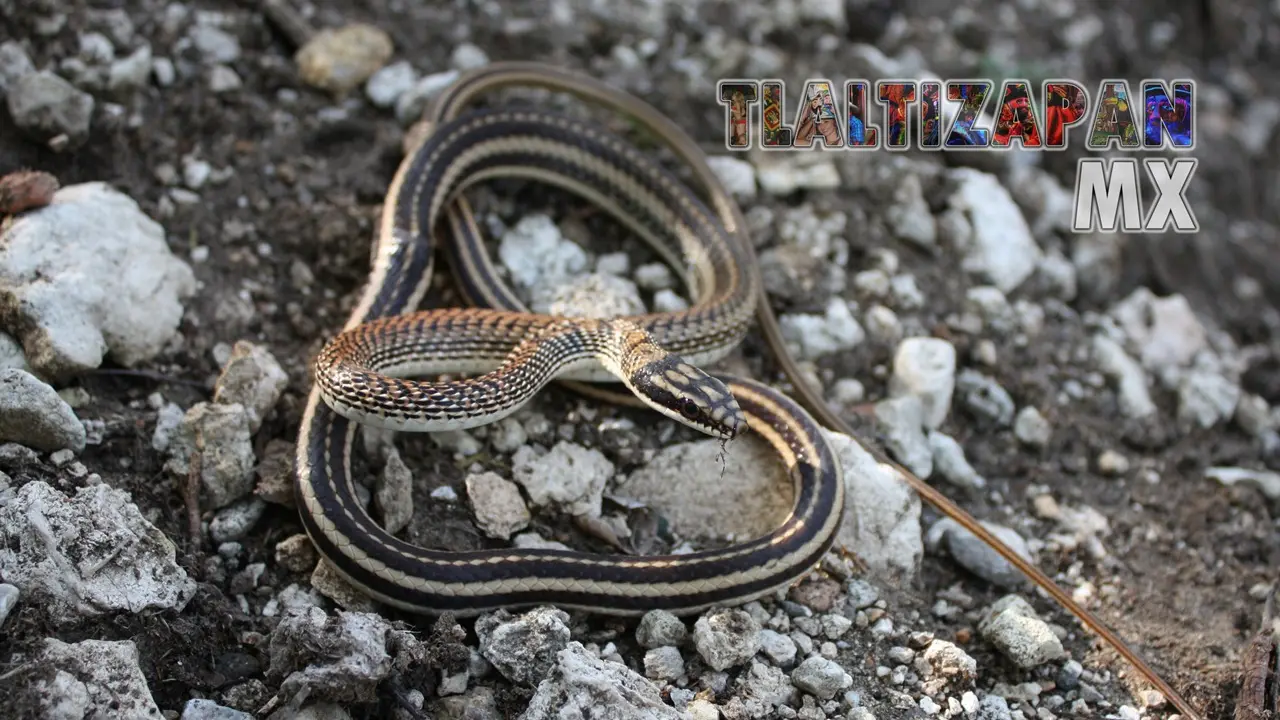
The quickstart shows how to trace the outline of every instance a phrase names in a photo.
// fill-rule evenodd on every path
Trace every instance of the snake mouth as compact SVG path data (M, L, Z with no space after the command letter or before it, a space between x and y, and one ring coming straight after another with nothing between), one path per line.
M748 429L747 420L735 401L725 406L723 415L712 413L724 419L713 422L708 432L724 440L733 440L740 434Z
M728 401L712 405L701 411L700 415L710 420L703 432L721 439L733 439L746 430L746 415L742 414L742 409L737 404L732 395L728 395Z

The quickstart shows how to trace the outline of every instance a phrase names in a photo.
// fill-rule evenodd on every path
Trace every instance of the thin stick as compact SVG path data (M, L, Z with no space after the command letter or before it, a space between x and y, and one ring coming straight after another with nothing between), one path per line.
M191 453L189 461L189 470L184 487L184 496L189 534L196 548L200 548L203 543L201 528L201 512L199 498L201 483L202 468L201 451L197 449ZM197 441L198 446L203 444Z

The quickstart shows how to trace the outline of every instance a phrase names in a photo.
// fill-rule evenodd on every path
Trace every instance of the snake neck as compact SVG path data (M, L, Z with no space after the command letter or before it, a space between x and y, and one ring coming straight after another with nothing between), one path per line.
M592 382L617 379L650 407L686 425L715 436L731 437L746 424L726 387L678 355L663 349L642 325L628 318L597 319L552 317L479 310L416 313L372 322L338 335L316 358L316 381L326 403L346 418L389 430L434 432L474 427L499 420L518 410L556 378ZM479 374L449 381L416 379L447 372Z

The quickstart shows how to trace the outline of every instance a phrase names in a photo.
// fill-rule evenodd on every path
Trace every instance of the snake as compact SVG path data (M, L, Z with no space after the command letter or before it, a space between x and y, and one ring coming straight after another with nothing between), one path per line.
M737 209L695 144L679 127L645 102L587 76L535 63L496 63L462 74L424 112L425 131L401 162L386 194L368 280L343 329L319 351L297 441L295 494L305 530L329 566L366 596L410 612L469 616L496 609L547 604L606 615L637 615L660 609L680 615L748 602L793 584L820 563L835 541L846 508L843 471L822 428L800 404L762 381L703 370L732 352L748 332L756 314L762 279ZM722 548L672 555L607 554L548 548L507 548L455 551L421 547L397 538L378 524L364 508L352 470L353 443L360 425L405 432L436 432L476 427L511 416L553 381L599 397L652 410L725 443L753 433L774 450L794 486L791 511L771 532ZM535 314L500 276L464 192L479 183L504 177L530 180L560 188L604 210L682 274L692 300L686 309L616 317ZM689 165L702 195L603 124L571 113L513 105L468 107L477 96L499 88L522 85L563 92L619 112ZM468 307L418 309L432 279L435 250L442 247Z
M407 611L468 616L499 608L549 604L608 615L634 616L659 608L679 615L748 602L790 585L809 572L832 547L845 511L843 472L824 432L856 434L808 382L788 350L763 288L743 214L699 148L682 129L647 103L589 76L538 62L498 62L464 72L431 102L387 192L367 285L341 333L316 358L317 377L305 405L297 439L295 489L303 525L319 552L337 573L368 596ZM722 549L663 556L606 555L555 549L436 550L417 547L387 532L364 510L350 461L357 424L423 431L475 426L513 413L552 379L587 395L620 404L646 406L707 434L729 440L750 429L775 450L793 482L793 507L781 525L762 537ZM695 301L690 311L621 318L555 318L533 314L496 271L463 188L498 177L520 177L556 185L600 206L641 237L673 267L683 267ZM962 508L875 447L861 444L877 463L892 470L928 503L991 547L1100 637L1191 720L1204 717L1104 623ZM466 111L481 95L514 85L566 93L618 113L655 138L685 166L702 198L597 125L540 111L504 109ZM754 309L756 325L799 401L764 383L726 374L709 375L697 367L725 356L745 336ZM416 311L431 281L435 245L442 246L468 308ZM481 374L460 383L405 380L437 372ZM453 242L433 242L437 229L446 229ZM621 380L623 391L608 390L607 380Z

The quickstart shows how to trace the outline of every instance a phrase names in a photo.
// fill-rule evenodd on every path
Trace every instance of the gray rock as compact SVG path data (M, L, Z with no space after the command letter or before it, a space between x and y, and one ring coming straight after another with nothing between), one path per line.
M680 720L681 714L664 702L659 688L624 665L593 657L579 642L568 642L554 657L555 663L547 668L521 720L558 720L576 717L595 717L603 710L609 718L619 720Z
M920 656L927 663L934 673L950 680L965 683L972 681L977 673L976 661L962 649L956 645L947 641L934 639Z
M58 718L116 717L125 718L160 718L161 714L153 699L139 664L138 650L133 642L90 640L69 644L48 637L29 670L32 682L22 690L34 706L43 710L39 717Z
M1213 370L1193 369L1184 376L1178 386L1178 406L1177 415L1180 422L1203 429L1208 429L1230 418L1234 415L1241 393L1239 385Z
M170 253L163 228L143 213L132 199L99 182L60 188L50 206L22 215L6 229L0 242L0 325L25 329L16 335L25 349L28 362L40 376L56 381L99 367L106 354L129 368L158 354L176 334L183 310L180 300L195 293L196 283L190 267Z
M399 98L412 87L417 79L417 73L408 61L400 61L386 66L374 73L365 84L365 93L372 104L380 108L390 108L394 106Z
M1190 364L1197 354L1208 347L1208 334L1185 297L1175 294L1161 299L1145 287L1139 287L1108 311L1135 348L1139 348L1140 360L1144 368L1157 375Z
M245 341L238 341L232 348L231 355L215 384L213 401L222 404L241 404L249 415L251 432L256 433L262 422L275 405L288 383L288 376L267 348Z
M1264 470L1259 470L1237 467L1210 467L1205 470L1205 476L1226 486L1234 485L1240 483L1254 486L1267 498L1273 500L1280 500L1280 473Z
M191 460L193 453L198 453L200 477L211 508L222 508L253 491L254 459L249 416L243 406L201 402L189 409L169 446L170 458L164 467L179 478L186 478L191 471Z
M20 591L16 586L5 583L0 583L0 628L2 628L9 615L17 604L20 598Z
M215 65L208 71L208 86L211 91L217 94L228 93L239 89L244 85L242 80L235 70L225 65ZM193 198L188 203L192 204L199 199L192 193L186 193ZM176 188L171 194L176 200L179 192Z
M747 613L738 609L718 609L705 614L696 621L693 634L693 641L698 653L712 670L722 671L747 662L760 648L760 625Z
M84 449L86 442L86 429L71 408L55 390L29 373L18 369L0 370L0 442L14 442L43 451L68 449L77 454Z
M807 305L818 304L843 291L847 282L843 269L828 260L824 254L816 254L810 249L794 245L782 245L764 249L758 259L764 284L770 295L799 304Z
M801 189L830 190L840 186L841 178L835 163L824 159L813 160L801 159L797 153L766 153L758 156L755 160L757 177L760 188L770 195L781 197L789 195Z
M267 505L265 501L257 497L249 497L235 503L219 511L210 524L209 531L211 539L217 544L243 539L250 532L265 512Z
M559 228L550 217L544 214L533 214L525 216L501 236L497 257L510 273L513 286L528 300L541 295L550 296L555 287L586 271L589 264L587 254L579 245L564 237Z
M270 636L268 677L281 680L280 691L294 697L300 692L309 693L310 699L349 703L366 703L376 701L378 686L391 675L395 667L424 661L424 649L411 633L397 628L379 616L370 613L338 611L333 617L315 606L285 614Z
M999 600L988 609L978 627L979 633L999 651L1021 668L1030 669L1063 657L1065 652L1059 639L1044 621L1040 620L1029 604L1018 595L1010 595Z
M919 175L913 172L903 173L900 183L894 192L892 203L885 209L885 220L890 226L896 237L926 250L936 250L937 236L937 227L932 213L925 199Z
M1075 266L1068 259L1058 252L1054 251L1046 254L1037 270L1037 283L1044 291L1049 296L1065 302L1071 302L1076 298L1078 290L1077 274Z
M1056 684L1059 689L1066 691L1074 690L1079 686L1081 677L1083 673L1083 667L1081 663L1073 659L1065 662L1056 677Z
M877 588L865 580L858 578L853 578L846 583L847 604L853 610L860 610L872 606L879 598L879 593Z
M909 665L915 660L915 652L909 648L900 646L890 647L886 654L887 659L897 665Z
M460 672L449 674L443 671L441 673L441 680L437 689L437 694L441 696L454 695L459 695L466 691L469 681L469 675L468 670L464 669Z
M490 62L486 53L479 47L472 43L464 42L455 47L451 57L450 64L455 70L465 71L485 66Z
M605 485L614 472L614 465L599 451L568 442L558 442L547 454L540 455L530 446L522 446L512 458L512 477L525 488L531 502L536 506L558 506L567 514L594 517L600 516Z
M619 488L617 493L644 503L661 513L676 534L686 538L709 538L731 534L753 538L768 533L779 525L791 509L790 481L772 448L758 438L744 437L724 446L717 440L709 439L669 445L661 449L644 466L637 468ZM671 477L687 477L687 483L671 483ZM721 477L734 479L732 483L716 481Z
M16 79L8 89L7 98L9 113L18 127L39 141L46 142L60 136L66 136L68 149L79 147L88 139L94 104L93 96L78 89L51 71L41 71L22 75Z
M1017 407L1008 392L993 379L975 371L966 369L960 373L957 379L957 388L966 407L977 417L992 423L999 427L1007 427L1012 424Z
M596 258L595 271L601 274L621 277L629 274L630 270L630 260L628 255L624 252L613 252L600 255ZM663 268L667 266L659 264Z
M182 714L179 720L252 720L252 715L230 708L222 706L211 700L205 699L190 699L183 708Z
M648 612L643 616L638 624L636 632L636 640L641 647L649 649L665 646L682 646L688 639L688 631L682 620L665 610L654 610Z
M1012 308L1003 292L993 286L976 286L969 288L966 292L964 305L965 309L981 318L986 328L997 335L1006 335L1016 328L1016 319Z
M14 337L0 330L0 370L13 368L30 372L31 368L27 362L22 348Z
M963 449L957 441L941 432L934 431L929 433L928 440L932 452L933 468L936 473L958 487L973 489L983 489L986 485L986 480L974 469L965 456Z
M780 667L789 667L795 660L797 653L797 645L790 637L769 629L763 629L760 634L760 642L761 650L776 665Z
M950 175L957 188L950 200L952 210L963 213L972 229L971 244L962 250L966 254L961 266L968 272L975 273L1007 294L1021 285L1035 270L1041 258L1041 252L1020 210L998 179L993 175L969 168L958 168L950 171Z
M882 430L885 444L893 457L910 471L923 478L928 478L933 472L933 451L925 432L923 405L917 395L905 395L881 401L875 405L876 418Z
M464 694L455 696L443 697L436 701L437 713L430 716L438 720L502 720L503 716L498 712L497 701L492 688L480 686L473 688Z
M387 532L394 534L407 527L413 515L413 475L394 446L389 446L385 463L378 476L374 496L375 506L381 518L383 527Z
M16 443L0 443L0 466L9 467L20 467L39 462L39 455L36 451Z
M163 88L171 87L177 78L177 73L176 68L172 60L166 57L158 57L153 59L151 71L157 85Z
M480 652L504 677L515 683L531 687L537 685L550 675L557 663L557 658L569 644L570 636L567 613L551 607L541 607L519 616L514 616L504 610L482 616L476 623L476 633L479 639Z
M924 427L935 429L940 426L948 414L955 385L956 363L956 353L953 345L945 340L925 337L906 338L900 343L894 356L893 373L890 379L889 390L891 397L914 396L921 401Z
M1016 414L1014 422L1014 433L1019 441L1029 446L1038 448L1046 446L1052 437L1052 426L1034 406L1026 406Z
M820 656L815 656L807 658L791 672L791 681L796 687L817 697L825 700L834 697L839 691L852 685L852 678L835 662Z
M852 626L852 620L837 614L827 614L821 616L820 620L822 633L828 640L837 640L845 634Z
M156 422L153 432L151 444L153 449L159 452L164 452L168 449L173 438L182 424L185 413L180 406L174 403L167 403L156 412Z
M1027 582L1021 573L987 544L949 518L944 518L931 526L926 542L932 547L945 547L957 562L976 575L1002 588L1013 589L1023 586ZM1003 541L1021 556L1030 560L1030 554L1025 540L1013 529L987 522L981 522L983 526Z
M1232 420L1244 431L1255 438L1262 438L1275 430L1275 420L1272 416L1270 406L1264 398L1250 393L1243 393L1240 397ZM4 362L0 360L0 368ZM0 350L1 356L4 350Z
M145 86L153 68L153 59L150 45L143 45L128 56L113 62L108 70L107 89L115 93L125 93L136 90Z
M182 609L195 592L195 584L175 561L175 548L163 533L146 521L125 492L101 484L80 489L71 499L39 480L22 486L12 501L0 508L0 533L14 541L0 550L0 577L17 586L30 601L40 603L57 623L72 623L84 618L117 611L138 612L148 609Z
M1064 186L1050 173L1039 167L1014 163L1010 169L1008 185L1011 194L1022 210L1035 236L1039 238L1054 231L1069 232L1071 215L1074 208L1073 192ZM1074 268L1071 272L1072 295L1060 298L1069 302L1074 296ZM1043 261L1038 269L1043 272L1045 265ZM1059 260L1066 260L1058 255Z
M492 472L470 474L465 481L468 497L474 509L477 523L483 532L490 537L504 540L528 526L531 516L516 484Z
M731 194L740 199L752 199L756 197L757 193L755 170L751 164L736 157L722 156L707 157L707 162L720 181Z
M136 27L125 10L117 8L103 10L93 9L88 10L87 17L90 27L102 33L112 41L117 47L130 46L134 40Z
M1110 378L1116 386L1119 399L1120 410L1126 416L1132 418L1140 418L1149 416L1155 413L1157 408L1149 392L1146 374L1139 363L1129 356L1119 344L1104 335L1099 334L1093 338L1093 356L1101 371Z
M859 500L846 503L845 519L837 541L847 547L858 547L859 556L873 572L890 576L913 577L918 572L923 553L920 521L921 507L919 497L897 478L894 470L881 464L854 439L840 434L826 433L833 451L842 466L847 497Z
M646 652L643 659L646 677L656 680L673 681L684 675L685 671L684 661L679 649L670 645L651 649Z
M490 426L489 439L496 451L506 453L514 452L528 441L528 436L523 425L513 417L507 417Z
M986 695L981 699L977 715L975 720L1013 720L1013 716L1009 708L1005 698L997 695Z
M188 37L202 59L208 64L219 64L232 63L239 59L241 52L240 44L236 38L219 28L209 25L196 25L190 31Z
M571 317L583 317L604 318L644 314L647 310L636 286L631 280L606 274L593 273L572 278L554 287L542 286L536 291L529 306L534 312Z
M836 296L828 300L824 314L789 314L780 316L779 320L782 336L797 357L803 360L814 360L834 353L852 350L865 340L866 332L853 315L847 302Z
M745 708L745 716L755 718L774 717L783 706L790 704L796 693L791 680L786 673L779 669L753 659L747 671L739 676L736 682L739 697L734 699L740 701ZM734 716L732 711L726 711L726 715Z
M0 98L4 97L11 86L22 76L36 72L36 68L20 43L14 40L10 40L0 44Z

